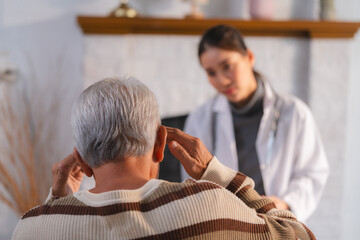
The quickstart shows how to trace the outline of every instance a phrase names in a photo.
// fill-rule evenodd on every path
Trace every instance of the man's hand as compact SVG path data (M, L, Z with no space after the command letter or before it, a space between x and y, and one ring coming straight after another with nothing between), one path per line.
M197 180L201 178L207 167L209 162L213 157L206 148L200 139L191 136L187 134L176 128L166 127L167 133L167 141L169 148L170 152L179 160L188 174L193 178Z
M53 184L52 187L52 195L56 197L63 197L74 193L78 191L82 180L84 175L80 167L77 163L75 158L74 158L73 154L69 154L66 158L59 162L54 163L52 167Z

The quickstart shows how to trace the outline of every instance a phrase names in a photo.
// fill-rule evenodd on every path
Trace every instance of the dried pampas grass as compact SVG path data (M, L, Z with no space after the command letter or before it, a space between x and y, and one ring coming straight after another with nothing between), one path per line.
M30 209L43 203L48 193L51 183L51 166L52 162L59 160L61 156L55 148L54 142L57 138L57 129L53 127L57 125L57 112L59 108L58 98L55 95L53 99L46 103L46 108L37 106L37 111L30 101L25 98L23 94L19 94L19 90L8 84L0 85L0 189L0 201L4 203L14 211L20 217Z
M0 202L10 207L18 216L22 216L28 210L44 202L51 186L51 166L53 162L58 161L68 154L72 149L72 145L69 141L70 125L65 125L69 122L70 110L70 105L78 94L74 83L70 89L64 81L68 76L69 63L64 59L62 55L50 56L46 60L40 59L47 64L35 65L32 55L24 54L27 65L28 72L6 71L0 73ZM9 73L14 73L13 81L9 81Z
M41 154L37 153L36 148L37 140L38 136L31 129L35 127L41 133L41 126L31 126L31 119L30 108L26 107L26 103L12 98L8 87L3 87L2 96L0 107L0 135L2 135L2 140L0 146L0 185L3 189L0 192L0 200L12 209L19 217L31 208L40 204L44 201L44 189L48 189L50 181L48 174L49 170L47 161ZM43 174L42 178L38 177ZM18 111L19 109L24 111Z

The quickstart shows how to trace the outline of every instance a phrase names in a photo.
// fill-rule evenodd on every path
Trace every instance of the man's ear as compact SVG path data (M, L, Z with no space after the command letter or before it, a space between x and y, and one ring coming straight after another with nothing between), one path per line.
M158 130L154 147L153 156L154 161L159 162L160 162L163 160L164 156L164 152L166 144L167 132L165 127L164 126L160 126Z
M88 166L88 165L81 156L75 146L73 150L73 155L75 158L77 162L80 166L82 170L85 174L87 177L91 177L93 175L93 171L91 167Z

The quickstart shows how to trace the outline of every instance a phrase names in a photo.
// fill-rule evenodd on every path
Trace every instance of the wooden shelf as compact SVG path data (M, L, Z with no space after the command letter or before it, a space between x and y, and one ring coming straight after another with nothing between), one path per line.
M249 21L241 20L219 19L176 19L154 18L135 18L131 19L125 18L103 17L79 16L77 21L85 34L159 34L182 35L201 35L207 29L218 24L226 24L234 26L247 36L276 36L295 37L318 38L353 38L355 34L360 26L360 22L338 22L316 21L265 21L255 20Z

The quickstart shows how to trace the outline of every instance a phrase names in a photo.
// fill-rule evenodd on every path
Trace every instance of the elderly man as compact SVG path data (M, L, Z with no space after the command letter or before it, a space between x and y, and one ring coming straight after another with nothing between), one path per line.
M53 188L49 198L44 204L31 210L24 215L15 230L13 240L35 239L39 240L50 239L186 239L314 239L313 234L288 211L276 209L272 201L258 195L253 189L254 184L251 179L224 166L208 152L201 141L178 130L161 126L157 103L153 94L145 85L134 79L106 79L91 86L82 93L75 104L72 121L75 143L74 153L53 167ZM172 183L157 179L159 164L163 159L163 152L167 142L174 157L179 159L190 176L198 180L188 180L182 183ZM94 188L88 191L77 191L84 172L88 176L94 176L96 184Z

